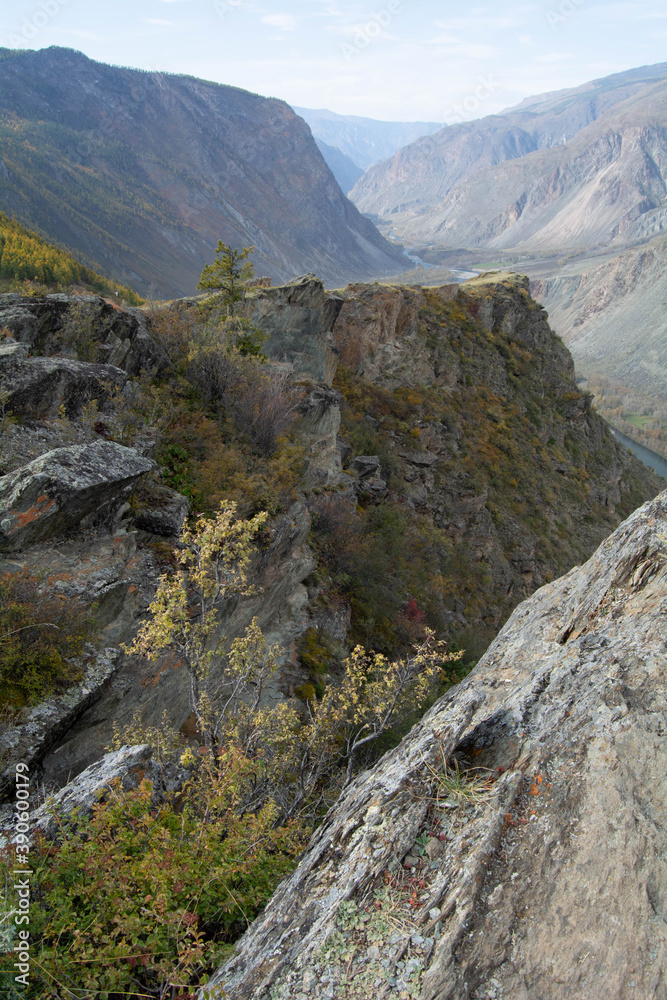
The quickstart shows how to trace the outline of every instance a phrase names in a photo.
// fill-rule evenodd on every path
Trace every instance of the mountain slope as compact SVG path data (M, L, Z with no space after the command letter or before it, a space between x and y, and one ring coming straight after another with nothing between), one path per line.
M583 374L595 373L611 377L642 393L667 395L667 314L665 310L667 299L667 237L660 237L650 242L632 249L595 267L578 268L574 265L564 273L533 283L533 292L548 309L552 325L566 340L578 370ZM641 336L630 336L628 331L634 331Z
M316 140L320 140L340 150L363 170L391 156L402 147L422 136L428 135L442 128L440 123L426 122L387 122L353 115L343 116L325 109L317 110L295 107L294 109L309 125Z
M660 212L648 219L645 214L658 211L664 198L667 161L667 63L615 75L573 90L542 96L502 114L447 128L400 151L393 159L370 170L353 189L352 197L361 210L386 218L400 236L451 246L519 247L534 250L556 247L605 245L615 239L627 241L654 235L664 221Z
M197 79L109 67L66 48L15 54L0 62L0 208L73 250L87 262L144 291L152 287L161 295L191 293L219 238L237 246L255 244L257 270L278 279L315 269L330 283L341 283L355 276L395 273L399 256L344 197L321 156L305 123L283 102Z
M0 290L4 291L22 287L23 282L34 283L55 290L76 285L90 291L119 297L133 305L139 304L142 300L129 289L106 279L82 265L68 253L48 243L37 234L29 231L0 211Z
M336 147L328 144L320 139L316 139L316 144L329 168L336 179L342 191L348 192L363 175L363 170L359 167L344 153Z

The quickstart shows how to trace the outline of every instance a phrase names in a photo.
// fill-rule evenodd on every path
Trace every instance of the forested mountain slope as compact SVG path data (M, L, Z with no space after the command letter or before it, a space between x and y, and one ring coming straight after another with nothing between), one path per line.
M54 48L10 54L0 62L0 208L46 236L72 249L82 260L145 293L150 289L165 297L190 293L219 239L236 246L256 245L257 271L282 280L315 268L331 284L394 272L404 263L400 256L342 194L304 122L283 102L193 78L117 68L94 62L74 50Z

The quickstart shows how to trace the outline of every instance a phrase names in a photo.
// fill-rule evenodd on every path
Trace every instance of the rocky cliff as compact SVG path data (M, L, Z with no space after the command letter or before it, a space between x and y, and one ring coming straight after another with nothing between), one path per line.
M437 560L442 595L436 600L436 572L419 591L424 602L461 645L481 650L520 599L588 556L620 516L627 516L639 501L631 482L637 473L575 383L571 357L549 328L545 312L530 298L525 279L477 281L435 289L391 289L378 286L352 286L343 292L345 302L333 331L341 363L333 383L343 396L341 436L353 445L346 460L352 470L356 454L379 454L379 484L362 475L379 507L403 511L442 532Z
M657 480L618 447L574 383L571 359L520 278L433 290L357 284L331 295L310 275L288 286L251 291L242 308L263 325L272 357L255 369L274 386L289 370L294 422L273 452L253 454L246 424L233 436L234 397L211 396L174 348L211 335L211 303L178 302L159 319L62 296L0 299L1 371L5 408L0 429L0 584L13 600L28 592L38 607L46 595L66 608L95 605L97 636L81 644L41 700L1 663L0 795L9 798L17 759L30 766L32 785L54 790L82 772L58 797L61 810L89 806L115 775L132 784L147 774L159 798L183 787L187 763L164 766L143 744L102 761L116 724L167 725L197 744L186 665L169 650L151 661L119 653L144 618L161 572L174 570L174 549L189 506L174 481L211 506L222 491L255 506L269 496L273 513L252 563L259 592L225 607L217 637L242 635L252 616L283 650L281 676L264 691L265 703L305 702L334 681L346 648L360 638L391 653L409 646L428 624L477 655L524 596L586 555L629 508L657 491ZM661 754L666 505L664 494L625 524L586 566L547 586L517 610L469 681L446 695L376 770L359 776L317 831L301 863L214 981L213 991L232 997L364 997L392 990L429 998L594 995L597 985L621 1000L634 985L658 1000L664 957ZM632 912L631 932L617 908Z
M315 834L304 857L213 979L213 996L230 998L359 998L396 995L445 1000L569 1000L573 997L662 998L667 987L665 729L667 722L664 615L667 610L667 494L663 494L626 521L586 563L521 603L468 680L445 696L394 750L352 784Z
M420 623L429 623L477 658L520 599L585 557L624 515L657 490L659 481L620 448L574 383L571 359L520 279L430 290L358 284L332 295L310 275L288 286L250 291L243 309L264 328L277 371L291 365L300 395L293 450L280 459L274 475L285 478L284 462L299 461L298 489L280 495L254 571L263 594L241 604L225 624L229 637L240 633L255 614L270 638L286 650L281 692L288 694L310 677L298 643L309 630L339 650L355 640L391 652L409 643ZM9 295L0 302L0 325L13 334L0 351L0 385L6 387L3 425L0 536L4 551L0 571L38 574L61 593L96 604L101 634L73 686L5 730L3 743L36 764L43 759L45 780L59 784L98 758L111 740L112 723L128 724L137 710L153 725L165 710L176 729L186 725L191 708L185 667L168 654L151 664L111 653L134 635L189 508L186 498L168 487L171 465L157 478L156 456L169 463L174 452L189 464L179 480L192 486L201 467L214 491L228 461L248 461L209 415L197 413L188 456L164 413L158 386L169 385L171 362L140 311L113 309L101 300L56 296L25 298ZM176 382L178 422L193 420ZM251 474L224 480L257 490ZM149 371L161 378L151 389ZM197 309L186 301L176 311Z
M42 51L8 52L0 64L0 208L74 252L78 258L144 293L167 297L192 293L205 263L210 262L219 239L235 246L254 245L260 273L284 280L314 267L331 283L400 271L402 258L344 196L322 158L306 124L283 102L192 78L130 70L99 64L72 50L53 47Z

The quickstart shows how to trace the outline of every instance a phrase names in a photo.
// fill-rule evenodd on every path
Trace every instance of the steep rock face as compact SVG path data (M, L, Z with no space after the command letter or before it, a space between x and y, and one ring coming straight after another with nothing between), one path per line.
M343 466L352 473L359 454L380 456L377 486L362 501L374 500L427 519L447 537L440 547L441 577L450 581L440 610L451 634L462 629L460 643L477 648L483 632L489 639L522 597L587 557L606 534L640 502L658 491L661 483L617 444L603 421L591 409L589 397L577 390L571 356L549 327L545 311L529 296L527 279L514 277L427 289L350 285L333 334L342 362L333 384L344 396L342 438L356 441ZM449 545L447 559L442 560L443 545ZM361 477L358 496L368 482Z
M284 102L190 77L135 71L99 64L72 50L53 47L35 52L12 53L0 65L0 108L14 123L2 128L2 166L0 170L0 204L6 211L74 251L78 257L145 293L155 288L164 298L192 293L205 263L209 262L219 239L234 246L255 245L260 272L284 280L314 268L330 283L397 271L403 258L344 196L318 150L307 125Z
M332 331L343 304L343 298L325 291L323 281L309 273L283 286L251 292L243 306L243 313L270 337L265 347L267 354L277 361L285 361L292 365L297 376L305 375L317 382L331 383L337 364L337 359L334 349Z
M426 1000L487 1000L492 997L568 1000L574 996L661 999L667 987L666 753L667 701L664 619L667 604L667 493L636 511L588 561L519 606L469 678L442 698L396 749L353 782L319 828L297 870L284 882L213 981L219 995L235 1000L303 997L362 998L388 981ZM410 906L399 867L424 833L429 847L422 859L411 856ZM388 905L392 920L383 927L373 916Z
M324 386L314 386L298 407L302 422L300 429L302 439L304 443L308 467L305 479L307 486L312 487L335 484L339 479L342 468L341 457L337 445L340 422L340 409L343 401L341 395L334 390Z
M387 287L375 284L371 285L351 285L345 290L346 300L335 329L335 343L343 364L353 367L359 375L370 382L381 381L387 385L409 384L427 384L433 380L434 372L428 352L423 352L419 329L420 321L419 310L425 306L425 297L420 289ZM454 300L459 286L448 285L433 292L445 301Z
M105 648L95 655L89 656L80 681L72 685L62 694L48 698L29 711L26 718L4 724L0 733L0 800L4 800L13 790L16 777L16 764L23 761L35 772L43 757L72 726L87 708L98 700L114 675L117 665L118 651L112 648Z

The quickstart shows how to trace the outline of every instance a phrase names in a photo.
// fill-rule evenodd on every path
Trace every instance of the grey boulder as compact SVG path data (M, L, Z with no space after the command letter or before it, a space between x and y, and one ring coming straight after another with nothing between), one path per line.
M133 519L137 528L155 534L165 536L178 536L190 509L190 504L187 497L168 487L145 479L133 494Z
M96 400L101 407L113 392L122 389L127 381L127 374L120 368L110 365L81 362L59 357L26 357L25 348L22 344L13 344L0 349L0 393L5 394L7 411L30 420L40 420L58 417L61 413L70 418L78 417L87 403Z
M61 535L91 516L95 524L109 524L129 496L135 483L155 466L154 462L141 456L134 450L112 442L101 441L90 444L55 449L14 472L0 478L0 549L15 550Z

